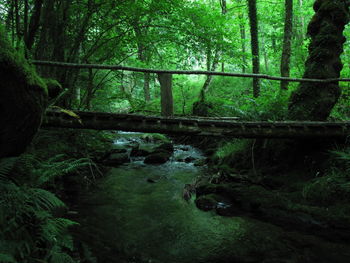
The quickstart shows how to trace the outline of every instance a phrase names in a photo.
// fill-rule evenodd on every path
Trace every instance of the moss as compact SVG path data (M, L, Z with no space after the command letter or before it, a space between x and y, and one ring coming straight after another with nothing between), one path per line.
M5 31L0 26L0 37L1 35L0 42L0 55L1 69L5 69L12 72L10 73L19 80L21 80L27 84L27 87L32 88L33 87L41 88L47 96L47 87L45 81L41 78L37 74L34 67L28 63L22 54L14 50L12 46L8 42Z
M31 140L41 124L42 114L47 102L47 88L45 83L36 73L34 67L29 64L22 55L15 51L10 45L6 38L4 30L0 28L0 77L1 79L0 86L0 157L11 156L20 154Z
M54 98L58 96L63 89L62 86L57 80L49 78L45 78L44 81L46 85L49 97L52 98Z

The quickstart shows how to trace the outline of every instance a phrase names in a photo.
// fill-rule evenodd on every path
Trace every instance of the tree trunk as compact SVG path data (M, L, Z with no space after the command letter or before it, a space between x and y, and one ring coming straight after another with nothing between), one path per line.
M11 40L12 46L14 46L15 40L15 30L14 7L14 2L13 0L9 0L9 9L7 17L6 25L6 29L9 31L11 31Z
M213 47L209 45L207 51L207 70L210 71L216 71L217 67L218 67L220 58L222 54L223 49L222 44L220 44L215 47L215 51L211 48ZM207 75L199 96L199 102L205 102L205 95L208 91L213 78L213 76L211 75ZM221 8L221 13L224 17L227 13L227 5L226 0L219 0ZM224 63L222 63L221 68L222 72L224 72ZM214 58L212 58L212 54L213 50L215 52L214 54ZM223 41L223 38L220 40Z
M241 44L242 60L242 73L246 73L246 64L247 66L246 57L246 32L244 19L243 14L239 14L240 25L239 23L240 29Z
M253 73L258 75L260 71L259 52L258 29L257 9L256 0L248 0L249 14L250 29L251 37L252 60L253 68ZM253 82L253 95L256 99L260 94L260 86L259 79L254 77Z
M300 27L298 31L300 33L298 34L299 40L303 40L304 39L305 27L305 19L304 15L300 15L299 19ZM300 0L298 1L299 5L299 10L303 10L304 6L303 0Z
M150 93L150 73L144 73L144 93L145 101L148 102L151 100Z
M5 29L9 32L11 31L13 27L12 23L13 15L13 1L11 0L7 0L8 10L6 17L5 24Z
M18 48L19 44L21 37L20 22L19 5L19 0L12 0L14 1L15 17L15 24L17 40L17 46Z
M290 68L291 48L292 44L293 26L293 0L285 0L285 18L284 31L283 48L282 52L280 68L280 72L282 77L289 77L290 75ZM288 88L288 81L281 81L281 89L283 90L287 90Z
M220 2L221 9L222 11L222 15L224 16L226 15L228 10L227 9L227 4L226 0L219 0ZM225 72L225 64L223 61L221 64L221 71L224 72ZM221 50L221 53L223 53L223 50ZM223 37L222 40L223 42Z
M269 70L269 64L267 50L266 45L266 41L265 37L262 37L262 50L264 59L265 71L266 72L270 71Z
M158 74L158 79L160 83L161 87L161 115L166 117L173 116L173 103L172 84L172 74L166 74L162 73L164 74Z
M24 30L23 28L24 41L27 37L28 31L28 15L29 5L28 0L24 0Z
M317 0L314 5L315 14L312 19L308 27L308 34L311 38L311 42L309 46L309 55L305 65L305 69L304 78L316 78L320 79L335 78L339 78L343 65L339 57L343 51L343 45L346 40L343 34L346 24L348 24L350 19L349 5L349 1L339 0ZM323 120L327 119L341 92L338 82L331 83L321 83L317 84L309 83L301 83L290 99L289 110L289 119L296 120Z
M148 32L143 32L140 28L139 16L135 18L133 22L133 26L136 38L138 51L138 59L142 62L148 64L149 59L149 55L146 47L142 40L143 34L147 33ZM144 98L146 102L149 102L151 98L150 95L150 75L149 73L145 73L143 74L144 78L144 83L143 87L144 93Z
M200 95L199 101L204 102L205 100L205 95L208 91L213 77L212 75L208 75L207 74L206 79L201 90ZM217 49L214 56L212 65L210 65L210 61L208 65L207 66L208 71L216 71L217 67L219 63L219 50ZM211 61L209 59L207 60Z

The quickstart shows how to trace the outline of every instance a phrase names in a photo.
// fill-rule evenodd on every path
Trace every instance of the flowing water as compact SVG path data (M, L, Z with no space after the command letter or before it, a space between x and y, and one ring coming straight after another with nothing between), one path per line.
M212 212L205 212L196 208L193 200L185 201L182 197L184 184L193 183L196 177L208 172L206 167L197 167L190 163L175 161L186 156L191 156L195 158L204 158L199 151L189 146L176 145L174 155L170 161L161 165L145 165L142 158L134 159L131 163L112 169L108 175L100 182L95 190L87 195L79 206L79 220L83 229L85 241L99 257L99 262L156 262L178 263L197 262L261 262L259 258L271 257L272 252L280 258L289 257L290 248L283 241L283 232L277 227L242 217L227 218L219 216ZM115 143L121 146L128 144L130 140L120 140Z

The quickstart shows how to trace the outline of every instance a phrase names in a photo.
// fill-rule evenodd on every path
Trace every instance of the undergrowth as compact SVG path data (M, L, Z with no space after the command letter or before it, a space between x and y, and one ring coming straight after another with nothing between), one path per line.
M0 263L36 263L45 262L49 263L92 262L96 261L85 244L79 244L85 248L83 254L77 252L74 239L69 229L79 224L64 217L68 209L67 205L59 198L65 197L65 181L67 181L70 187L79 188L89 185L102 175L99 167L94 160L96 151L103 152L110 143L108 136L104 136L100 133L66 131L41 131L37 136L27 152L15 158L0 159Z
M340 202L347 203L350 197L350 148L347 147L342 150L338 150L330 151L331 155L330 167L326 174L322 176L317 176L306 184L303 188L302 194L304 198L308 201L326 206L335 204Z
M52 193L41 188L36 188L25 185L21 185L12 178L12 173L14 166L19 160L15 158L1 160L0 165L0 192L2 193L0 197L0 224L1 228L0 237L0 262L5 263L10 263L17 262L24 263L45 262L54 263L69 262L75 262L69 254L73 249L73 240L67 229L77 223L64 218L53 215L66 208L65 204Z

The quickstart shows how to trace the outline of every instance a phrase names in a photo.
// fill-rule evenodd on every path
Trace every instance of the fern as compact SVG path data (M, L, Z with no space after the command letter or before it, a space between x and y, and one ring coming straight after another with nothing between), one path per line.
M36 178L36 185L41 186L51 181L55 178L63 176L68 174L75 173L79 173L81 168L92 166L97 168L95 164L89 158L71 159L66 159L66 155L58 154L51 158L46 161L40 163L37 168L32 171Z
M70 250L73 250L73 240L71 236L67 235L67 229L72 226L79 224L75 222L64 218L48 218L45 225L44 224L42 228L43 232L43 236L47 240L56 241L54 242L58 244L62 247L66 248Z
M29 193L31 196L31 202L34 204L32 205L36 207L39 209L53 210L59 208L66 207L64 203L52 193L42 189L36 188L31 188L33 189L29 189Z
M0 263L17 263L17 262L13 257L13 256L6 254L0 253Z
M8 176L13 168L17 160L17 158L3 158L5 159L0 159L0 180L9 180Z
M61 262L68 263L75 263L75 262L72 258L72 257L67 254L63 252L56 252L58 253L53 253L50 259L50 263L63 263Z
M75 262L70 256L61 250L64 249L73 250L73 243L72 236L68 233L68 228L76 223L67 219L53 217L52 212L59 208L65 207L64 203L52 193L40 188L33 188L23 185L16 184L12 179L14 164L18 165L20 163L27 167L33 167L40 164L36 159L29 155L20 160L13 158L0 160L0 230L0 263L50 262Z

